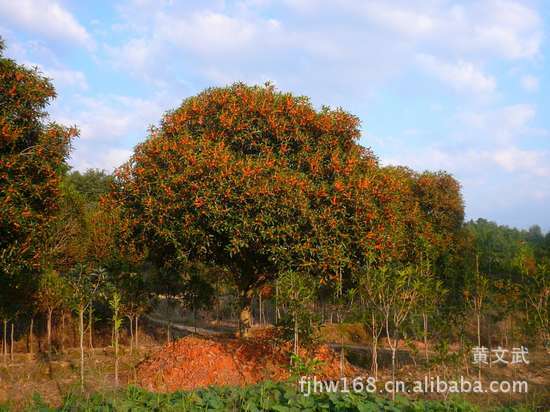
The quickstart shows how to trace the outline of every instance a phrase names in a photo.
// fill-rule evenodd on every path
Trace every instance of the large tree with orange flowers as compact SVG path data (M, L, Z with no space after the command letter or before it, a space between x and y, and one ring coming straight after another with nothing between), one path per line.
M134 238L147 249L150 258L168 270L179 270L189 260L200 260L225 266L233 273L236 284L241 289L242 323L247 324L251 294L255 287L286 270L317 276L322 283L341 288L349 281L354 268L387 260L404 259L410 251L410 233L417 233L422 211L415 193L412 172L380 168L374 155L357 143L360 134L358 118L342 110L314 109L308 99L276 91L271 85L250 87L240 83L229 87L209 89L184 101L179 108L165 115L159 128L154 128L146 141L137 146L132 159L117 171L115 198L123 207L125 221L130 222Z
M0 276L5 277L0 281L4 284L15 281L14 276L24 270L26 274L38 267L43 260L45 252L41 235L54 217L60 196L60 180L67 167L65 161L69 153L70 141L77 131L68 129L54 123L47 123L46 107L55 95L54 89L50 82L36 70L27 68L3 56L4 46L0 38Z

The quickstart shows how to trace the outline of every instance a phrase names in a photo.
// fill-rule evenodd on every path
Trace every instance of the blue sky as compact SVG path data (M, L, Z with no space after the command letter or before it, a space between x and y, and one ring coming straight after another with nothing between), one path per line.
M272 81L279 89L309 96L315 105L340 106L362 118L362 144L373 149L383 164L403 164L416 170L445 169L461 180L468 218L484 217L509 226L526 227L537 223L545 230L550 230L550 81L548 35L550 1L416 1L308 0L176 1L162 0L92 1L0 0L0 34L7 41L7 55L27 64L38 66L55 84L59 96L50 109L52 119L68 125L78 124L82 135L75 143L71 163L75 169L102 168L110 171L130 157L133 146L145 138L149 124L157 124L163 112L178 106L181 100L209 86L229 84L237 80L253 84Z

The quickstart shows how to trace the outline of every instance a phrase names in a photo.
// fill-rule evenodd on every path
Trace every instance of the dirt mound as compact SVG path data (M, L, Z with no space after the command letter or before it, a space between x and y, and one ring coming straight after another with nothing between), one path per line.
M137 376L139 384L150 391L169 392L179 390L190 390L211 385L232 385L241 386L256 383L268 379L276 381L288 379L290 375L289 367L290 354L288 345L278 346L268 340L252 339L212 338L207 339L194 336L189 336L166 345L138 367ZM327 346L321 346L313 354L302 351L302 355L306 355L322 361L316 376L323 379L336 379L340 377L340 356ZM359 372L345 360L342 373L346 376L355 376Z

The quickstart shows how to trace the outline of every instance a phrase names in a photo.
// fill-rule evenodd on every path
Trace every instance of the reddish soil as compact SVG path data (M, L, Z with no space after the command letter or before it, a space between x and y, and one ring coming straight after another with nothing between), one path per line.
M290 345L277 345L267 339L204 338L193 336L188 336L164 346L157 352L138 366L137 380L140 385L151 391L168 392L179 390L190 390L215 385L232 385L241 386L256 383L265 380L281 381L289 378ZM321 346L309 354L303 349L301 355L311 357L322 361L316 374L319 379L336 379L340 377L340 356L327 346ZM343 366L343 376L356 376L360 372L344 359Z

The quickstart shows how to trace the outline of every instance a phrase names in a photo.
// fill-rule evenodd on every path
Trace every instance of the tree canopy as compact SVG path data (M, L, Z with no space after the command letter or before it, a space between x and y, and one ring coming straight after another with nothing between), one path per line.
M319 277L321 282L334 284L350 280L353 269L372 262L381 263L388 260L404 260L415 254L416 240L422 236L430 242L437 237L448 240L462 225L463 207L458 183L448 174L417 174L405 168L382 168L372 152L357 143L360 136L359 119L345 111L326 107L316 111L307 98L279 92L271 85L250 87L243 84L235 84L229 87L208 89L198 95L185 100L179 108L166 114L158 128L153 128L148 139L137 147L131 161L117 171L114 199L120 204L137 240L147 249L152 259L163 266L182 267L187 260L201 260L230 268L246 302L250 290L281 272L291 270Z
M39 268L46 252L42 237L44 230L52 221L59 206L61 178L67 168L66 162L69 152L71 139L77 134L74 128L67 128L48 121L45 109L55 95L53 85L36 69L29 69L3 56L3 42L0 46L0 241L0 276L6 276L8 281L15 281L14 276L24 270L30 271Z

